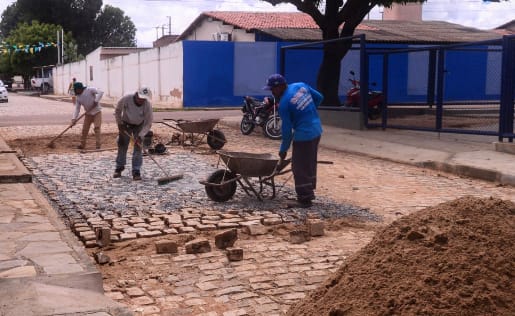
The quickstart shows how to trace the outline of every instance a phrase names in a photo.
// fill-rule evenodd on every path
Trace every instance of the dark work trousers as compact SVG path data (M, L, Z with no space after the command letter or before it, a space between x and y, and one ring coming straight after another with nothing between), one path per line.
M295 190L297 195L297 199L301 202L307 202L313 200L315 197L314 190L316 189L317 167L317 157L318 147L320 140L320 136L316 138L308 141L293 141L292 148L292 169L295 185Z
M117 140L118 149L116 161L116 169L122 169L125 167L128 148L130 141L131 137L136 140L142 128L142 125L134 125L124 124L124 131L120 132ZM142 150L141 146L133 145L132 162L132 173L139 172L143 162L142 155Z

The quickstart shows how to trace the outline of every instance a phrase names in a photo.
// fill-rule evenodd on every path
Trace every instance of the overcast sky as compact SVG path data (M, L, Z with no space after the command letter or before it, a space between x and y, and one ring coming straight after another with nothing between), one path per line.
M180 34L204 11L297 11L292 5L273 6L263 1L255 0L104 0L103 4L108 4L121 9L131 18L137 29L136 37L138 46L151 47L154 40L163 34L168 34L170 25L172 34ZM515 19L515 0L496 2L486 2L482 0L428 0L423 6L423 20L440 20L483 29L491 29ZM370 15L370 19L380 19L382 8L374 8ZM16 1L10 0L0 0L0 13L10 4Z

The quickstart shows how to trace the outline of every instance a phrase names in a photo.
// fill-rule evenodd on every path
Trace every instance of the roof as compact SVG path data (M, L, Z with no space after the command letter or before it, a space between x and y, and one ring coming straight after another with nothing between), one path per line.
M502 35L515 35L515 20L513 20L500 26L494 29L494 31Z
M365 34L367 41L378 42L417 43L456 43L480 41L496 39L501 38L498 33L491 31L484 31L447 22L439 21L415 21L371 20L364 20L359 26L355 32L356 35L361 34ZM287 41L317 41L322 40L322 34L320 29L261 29L256 31Z
M322 39L321 31L310 15L299 12L252 12L230 11L210 11L201 13L190 26L181 34L177 40L181 40L185 38L205 20L210 19L218 20L225 24L251 32L258 32L269 35L284 41L318 41ZM356 29L355 34L365 34L368 41L388 42L433 43L456 43L496 39L500 37L499 33L491 31L484 31L447 22L439 21L404 21L364 20Z
M287 28L318 29L318 25L314 21L309 15L299 12L254 12L232 11L209 11L201 13L179 37L177 41L183 40L185 38L197 28L204 20L213 19L232 26L236 28L243 29L247 31L253 31L258 29L281 28Z

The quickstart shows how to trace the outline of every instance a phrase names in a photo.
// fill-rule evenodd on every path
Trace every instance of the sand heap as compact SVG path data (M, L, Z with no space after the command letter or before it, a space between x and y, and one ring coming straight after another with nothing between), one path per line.
M388 315L515 315L515 203L492 198L484 199L465 197L438 205L399 219L377 234L371 242L343 264L338 271L321 286L289 310L288 315L294 316Z

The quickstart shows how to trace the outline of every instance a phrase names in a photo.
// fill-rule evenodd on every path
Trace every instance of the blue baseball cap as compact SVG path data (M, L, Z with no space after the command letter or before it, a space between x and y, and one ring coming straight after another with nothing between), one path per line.
M286 84L286 79L280 74L273 74L268 77L266 86L263 87L264 90L270 90L274 87L278 86L282 84Z

